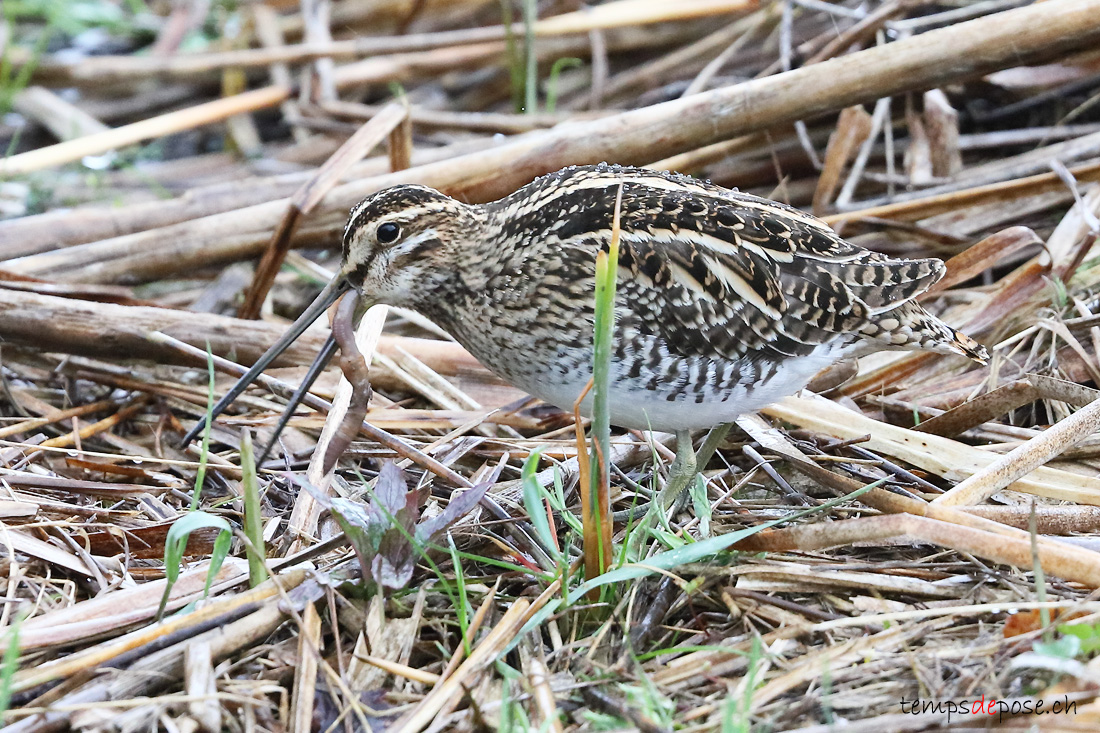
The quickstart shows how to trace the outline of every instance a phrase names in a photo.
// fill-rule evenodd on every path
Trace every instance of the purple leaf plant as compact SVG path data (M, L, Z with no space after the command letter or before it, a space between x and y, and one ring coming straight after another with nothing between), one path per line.
M312 486L305 486L322 505L329 509L355 549L367 586L391 591L405 588L411 580L417 555L427 543L473 508L487 492L490 483L482 483L452 497L439 516L420 521L420 492L408 490L404 472L391 461L387 461L381 469L370 501L366 504L341 498L321 496Z

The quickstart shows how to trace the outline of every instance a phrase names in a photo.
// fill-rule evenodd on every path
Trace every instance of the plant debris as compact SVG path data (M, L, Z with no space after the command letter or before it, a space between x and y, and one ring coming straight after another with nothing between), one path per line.
M148 0L7 0L0 13L0 417L0 564L6 584L0 615L0 710L6 730L711 731L917 731L995 725L1000 729L1094 729L1100 722L1100 184L1100 0L994 0L976 3L786 0L522 0L269 0L251 3ZM329 338L325 323L312 327L192 446L179 441L334 275L347 211L366 195L396 183L419 182L471 203L493 200L554 169L603 161L680 171L814 212L856 244L894 256L943 258L949 274L921 303L989 348L988 366L934 353L881 352L833 369L807 389L698 442L700 479L660 523L648 523L673 457L671 435L615 430L599 450L601 561L584 570L587 521L578 484L594 448L574 439L574 416L501 382L427 319L376 306L358 322L350 299L334 322L343 360L320 371L274 440L284 406ZM253 466L252 439L271 452Z

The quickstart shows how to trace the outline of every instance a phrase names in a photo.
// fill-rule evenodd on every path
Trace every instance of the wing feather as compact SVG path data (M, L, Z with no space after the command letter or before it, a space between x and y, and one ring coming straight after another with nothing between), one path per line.
M620 325L640 333L660 336L671 357L720 356L752 366L813 353L822 345L841 339L874 338L876 321L929 288L943 275L943 264L937 260L896 260L844 241L823 222L797 209L677 174L603 165L562 170L538 180L530 187L493 205L503 215L500 224L507 235L519 238L545 231L548 245L570 253L575 267L590 268L592 246L608 249L617 188L623 186L620 222L620 298L631 305L620 313Z
M626 288L634 277L666 288L669 297L660 300L665 305L633 326L662 335L672 351L682 356L720 354L728 358L758 357L767 360L807 354L840 336L858 334L875 315L911 300L943 276L943 264L937 260L895 260L844 241L823 223L796 209L716 187L653 187L626 176L621 223L620 255Z

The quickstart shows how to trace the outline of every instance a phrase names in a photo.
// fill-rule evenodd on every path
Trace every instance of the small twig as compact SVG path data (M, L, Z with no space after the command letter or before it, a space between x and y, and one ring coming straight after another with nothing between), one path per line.
M407 118L407 107L399 103L391 103L358 129L292 197L257 267L251 284L247 289L237 314L239 318L254 319L259 317L262 305L290 248L292 237L301 219L309 214L340 181L349 168L357 163Z

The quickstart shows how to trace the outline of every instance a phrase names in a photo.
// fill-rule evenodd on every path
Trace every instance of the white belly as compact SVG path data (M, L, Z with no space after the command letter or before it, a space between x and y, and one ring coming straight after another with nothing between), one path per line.
M669 390L647 390L644 379L632 379L613 376L610 387L609 406L612 424L625 428L658 430L668 432L685 429L708 428L733 421L741 414L758 410L802 389L818 371L830 365L839 356L834 349L824 348L820 352L783 363L771 378L756 384L733 384L720 396L708 397L698 402L690 391L681 392L673 400L668 399ZM588 375L578 375L571 379L559 380L540 378L516 380L516 386L570 413L575 401L588 382ZM592 393L581 404L582 415L591 417Z

